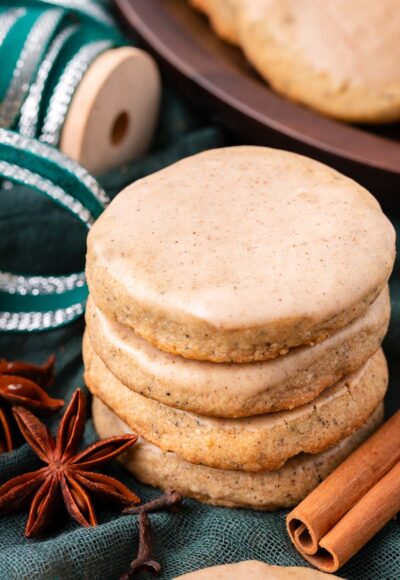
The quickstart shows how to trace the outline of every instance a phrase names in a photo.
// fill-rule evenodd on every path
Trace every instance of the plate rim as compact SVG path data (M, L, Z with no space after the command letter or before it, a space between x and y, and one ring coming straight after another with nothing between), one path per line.
M400 144L387 138L372 134L365 130L333 120L294 103L275 93L266 85L242 74L231 65L216 61L210 66L209 58L204 48L189 38L186 30L177 24L159 0L115 0L116 7L125 20L158 57L188 83L195 85L221 105L230 107L232 113L244 115L251 121L293 141L329 157L333 157L339 160L400 177ZM175 51L167 41L174 32L174 41L180 43L185 50ZM244 88L248 92L247 101L240 97ZM204 66L199 73L198 65L199 61ZM270 107L273 113L266 113L266 107ZM152 23L151 27L147 24L151 18ZM288 116L290 123L284 121ZM218 83L214 80L218 77Z

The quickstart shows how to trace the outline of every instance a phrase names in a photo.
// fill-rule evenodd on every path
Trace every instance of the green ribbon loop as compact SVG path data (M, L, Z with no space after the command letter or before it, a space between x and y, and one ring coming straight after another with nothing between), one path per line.
M98 0L0 0L0 139L0 197L1 182L25 185L47 197L70 213L88 230L102 212L109 200L97 181L80 166L57 150L68 108L75 92L88 67L103 51L122 45L123 41L105 2ZM72 321L83 313L88 292L83 271L65 276L35 276L0 271L0 331L39 331L57 327Z
M52 147L4 129L0 129L0 177L13 183L27 185L56 203L74 215L88 229L105 208L108 198L95 179L76 163ZM58 327L72 321L83 313L88 292L83 273L76 273L66 276L30 276L0 271L0 330L13 331L39 331Z

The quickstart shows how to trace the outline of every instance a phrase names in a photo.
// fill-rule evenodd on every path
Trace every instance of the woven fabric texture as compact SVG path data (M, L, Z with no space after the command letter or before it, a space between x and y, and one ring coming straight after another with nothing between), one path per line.
M259 559L278 565L304 565L303 561L292 548L285 530L285 511L270 514L210 507L187 499L180 514L159 513L150 515L155 539L155 556L162 565L161 579L169 579L179 574L207 566L247 559ZM91 529L80 528L60 512L60 519L53 534L42 540L26 540L23 535L26 512L3 517L0 522L0 578L17 580L50 578L111 580L119 578L136 554L138 534L136 516L120 516L106 506L98 505L99 526ZM59 208L32 192L20 187L9 191L3 189L0 210L0 268L35 274L64 274L84 268L85 242L85 229ZM153 150L147 157L106 176L101 182L112 197L126 185L183 157L210 148L229 144L229 139L217 128L208 126L204 120L191 113L183 102L165 89L160 124ZM29 334L0 334L0 357L43 362L50 353L57 353L57 373L52 395L68 400L76 387L83 387L82 374L81 345L83 321L79 320L70 325L47 333ZM393 521L339 572L347 580L395 580L400 578L400 529L398 521ZM388 414L400 405L400 380L400 266L398 261L391 285L393 309L392 325L385 344L391 367L391 387L387 399ZM13 453L0 455L0 482L35 468L39 463L25 444ZM157 496L159 491L141 485L114 463L107 472L119 477L145 500ZM92 442L95 438L89 412L84 444ZM393 216L400 235L400 222ZM57 418L48 422L53 429Z

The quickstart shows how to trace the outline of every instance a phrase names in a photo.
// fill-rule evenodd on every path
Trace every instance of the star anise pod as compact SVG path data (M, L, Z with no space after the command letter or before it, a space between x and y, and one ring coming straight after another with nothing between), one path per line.
M53 382L55 357L51 356L44 365L36 365L18 361L12 362L0 358L0 452L8 452L16 447L15 437L16 425L10 408L14 406L21 406L41 414L48 414L59 410L64 404L63 400L51 398L44 390Z
M74 394L59 425L55 440L45 425L31 413L22 407L13 408L14 415L22 434L35 453L46 465L38 470L15 477L0 487L0 514L9 513L21 507L30 500L31 504L25 531L26 537L38 537L46 530L57 513L57 507L62 499L70 516L83 526L88 527L98 525L90 494L96 495L124 506L140 502L138 497L119 481L109 476L92 471L110 461L137 441L137 435L121 435L98 441L77 454L77 448L85 427L85 397L79 389Z
M48 388L54 382L54 377L55 355L51 355L46 362L42 365L31 364L23 361L9 361L6 359L0 359L0 375L15 375L19 377L24 377L38 384L44 388Z

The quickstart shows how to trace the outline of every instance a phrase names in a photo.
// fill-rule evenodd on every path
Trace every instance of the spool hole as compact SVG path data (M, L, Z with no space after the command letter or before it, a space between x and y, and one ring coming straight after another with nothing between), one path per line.
M120 145L125 138L127 134L129 126L130 121L129 116L127 112L123 111L116 117L112 126L111 133L111 140L112 144L116 146Z

